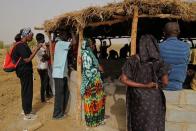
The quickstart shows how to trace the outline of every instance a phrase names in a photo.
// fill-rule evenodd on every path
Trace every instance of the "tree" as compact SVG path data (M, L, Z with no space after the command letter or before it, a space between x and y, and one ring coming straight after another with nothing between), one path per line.
M0 41L0 49L3 49L4 47L4 42L2 41Z

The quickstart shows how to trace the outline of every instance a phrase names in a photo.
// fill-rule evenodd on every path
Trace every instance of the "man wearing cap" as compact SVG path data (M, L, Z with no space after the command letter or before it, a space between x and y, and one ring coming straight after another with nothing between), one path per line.
M169 83L166 88L166 90L170 90L174 91L177 90L181 90L186 77L187 67L189 60L190 48L188 44L181 41L177 38L180 33L180 28L177 22L169 22L165 25L164 30L164 34L166 38L166 40L161 43L160 46L160 54L163 59L165 62L165 63L170 65L169 78Z
M21 58L19 64L17 65L16 72L17 77L19 77L21 85L21 92L22 102L22 106L24 113L24 120L34 120L36 116L37 115L30 113L32 112L32 108L33 90L33 75L32 60L37 52L41 47L41 45L38 45L32 53L27 43L33 40L33 34L30 28L24 28L20 30L21 39L21 43L17 45L16 46L13 52L12 59L14 61L20 60L18 59Z

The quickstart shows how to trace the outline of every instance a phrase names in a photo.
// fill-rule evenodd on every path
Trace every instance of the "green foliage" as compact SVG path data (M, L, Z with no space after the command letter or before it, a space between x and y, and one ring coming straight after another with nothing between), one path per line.
M33 37L33 40L30 42L28 44L31 49L33 49L33 47L35 47L37 42L36 41Z
M3 49L4 47L4 42L2 41L0 41L0 49Z
M9 49L11 45L6 45L5 43L4 48L4 49L9 50Z

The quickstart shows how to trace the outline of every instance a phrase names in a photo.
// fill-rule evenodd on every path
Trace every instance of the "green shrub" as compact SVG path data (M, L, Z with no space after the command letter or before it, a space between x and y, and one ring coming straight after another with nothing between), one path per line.
M4 44L4 48L8 48L12 46L8 44Z
M32 41L28 43L29 46L32 50L36 45L36 39L35 41L34 37Z
M0 41L0 49L3 49L4 47L4 42L2 41Z
M4 45L4 49L9 49L11 45Z

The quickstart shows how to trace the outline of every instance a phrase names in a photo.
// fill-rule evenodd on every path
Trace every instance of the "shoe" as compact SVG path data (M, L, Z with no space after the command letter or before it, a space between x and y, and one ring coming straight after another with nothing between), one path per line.
M65 115L58 117L53 117L53 120L61 120L65 118Z
M44 104L45 103L51 103L51 101L47 100L43 101L40 102L42 103Z
M41 103L45 103L47 101L45 100L41 100Z
M106 121L105 120L101 122L100 125L101 126L105 125Z
M109 115L105 115L104 118L105 119L109 119L111 117Z
M37 117L37 115L33 114L26 114L23 119L26 120L35 120Z
M47 97L45 98L49 99L53 97L53 96L54 95L50 94L45 96Z
M25 115L24 110L23 112L22 110L21 115Z
M24 110L23 112L22 110L21 115L25 115ZM31 114L35 115L35 113L33 112L28 113Z

